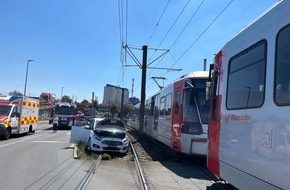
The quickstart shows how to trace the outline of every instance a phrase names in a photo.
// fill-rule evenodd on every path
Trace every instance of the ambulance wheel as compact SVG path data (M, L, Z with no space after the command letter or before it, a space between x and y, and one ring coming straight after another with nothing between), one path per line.
M32 126L30 126L29 129L29 133L35 133L35 130L32 130Z
M6 141L7 140L10 138L11 134L11 129L10 128L6 128L5 133L3 137Z

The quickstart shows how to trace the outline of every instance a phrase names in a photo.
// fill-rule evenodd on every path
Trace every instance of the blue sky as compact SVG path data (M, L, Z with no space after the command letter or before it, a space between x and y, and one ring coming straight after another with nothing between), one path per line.
M103 92L105 84L111 84L129 89L131 95L132 81L134 77L134 96L140 98L141 84L141 70L137 67L122 67L122 65L137 65L129 56L121 56L121 42L137 49L132 49L133 54L142 62L142 51L138 49L147 44L149 48L169 49L171 50L151 65L153 67L177 68L183 71L166 72L166 70L147 70L147 84L146 93L147 97L155 93L159 89L150 77L166 77L164 85L169 84L180 76L195 70L203 70L203 60L207 58L208 66L213 60L214 56L225 44L230 39L259 16L275 4L279 0L245 0L241 1L222 0L218 1L208 0L169 0L136 0L43 0L0 0L0 93L4 94L16 90L23 93L27 61L32 58L29 67L26 95L39 96L41 92L53 92L59 99L63 87L63 93L80 102L84 99L90 100L93 91L98 98L100 103L103 99ZM148 63L160 56L164 51L156 51L148 49ZM187 6L174 25L173 24L187 2ZM225 9L222 15L218 15Z

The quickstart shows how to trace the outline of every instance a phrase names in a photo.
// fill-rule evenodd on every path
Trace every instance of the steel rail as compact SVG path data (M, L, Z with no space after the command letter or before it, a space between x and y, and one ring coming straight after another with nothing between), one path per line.
M145 178L145 176L139 161L138 156L134 148L132 142L131 144L131 139L129 142L133 153L134 155L134 159L138 173L139 173L139 176L141 180L143 189L145 190L149 190L149 188Z
M95 172L96 169L100 162L102 158L102 153L101 156L100 154L98 158L93 164L93 165L90 170L85 176L82 180L77 189L78 190L85 190L90 180Z

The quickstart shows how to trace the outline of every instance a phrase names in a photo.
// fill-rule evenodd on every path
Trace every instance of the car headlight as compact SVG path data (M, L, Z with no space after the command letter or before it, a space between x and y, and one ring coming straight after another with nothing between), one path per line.
M123 138L123 143L126 144L130 141L129 140L127 137L124 139Z
M95 134L92 136L99 141L101 141L101 137L100 137Z

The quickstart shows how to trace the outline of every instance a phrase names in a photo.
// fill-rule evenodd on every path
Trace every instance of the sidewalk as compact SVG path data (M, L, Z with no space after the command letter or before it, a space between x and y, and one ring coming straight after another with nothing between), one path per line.
M40 120L39 119L38 124L49 124L49 120Z
M145 161L147 162L141 162L145 175L148 187L151 190L194 190L196 189L203 190L212 189L210 190L221 189L215 187L214 182L208 179L204 176L191 168L181 163L173 162ZM108 190L114 189L129 190L142 190L141 186L139 182L139 178L136 169L135 163L132 161L101 161L90 181L87 187L87 190L93 190L97 189Z

